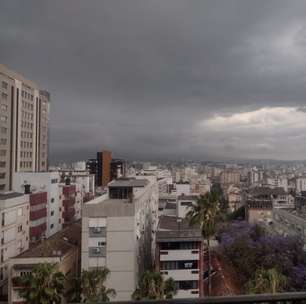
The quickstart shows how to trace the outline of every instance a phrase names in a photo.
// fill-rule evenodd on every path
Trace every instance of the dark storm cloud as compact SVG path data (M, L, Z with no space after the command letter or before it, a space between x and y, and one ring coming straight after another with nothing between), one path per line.
M111 149L118 155L131 158L167 158L260 157L305 158L306 150L296 133L303 133L306 127L302 124L292 126L289 115L303 115L306 96L306 39L306 3L302 1L265 1L241 0L181 1L177 0L143 1L126 0L90 1L73 0L69 1L21 1L10 0L0 2L0 54L1 62L31 78L50 91L52 95L51 118L51 155L53 160L66 160L90 157L94 151L103 148ZM262 113L260 109L268 107L273 109L264 111L267 123L265 132L252 128L244 129L243 119L250 116L250 126ZM288 123L275 126L275 117Z

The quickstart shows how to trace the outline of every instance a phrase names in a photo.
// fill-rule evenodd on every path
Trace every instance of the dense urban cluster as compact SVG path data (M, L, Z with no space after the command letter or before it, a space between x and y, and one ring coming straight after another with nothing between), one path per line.
M273 293L285 291L301 291L306 289L306 257L305 253L306 229L306 166L303 162L249 161L240 162L170 161L140 162L114 158L112 152L101 149L94 158L73 163L52 166L48 163L49 139L48 125L51 95L26 78L0 64L0 236L0 285L1 297L12 303L49 303L143 299L187 298L248 293Z

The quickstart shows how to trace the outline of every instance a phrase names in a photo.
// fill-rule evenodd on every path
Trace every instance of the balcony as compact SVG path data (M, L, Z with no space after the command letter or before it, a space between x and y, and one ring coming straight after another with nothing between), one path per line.
M70 198L68 199L64 199L63 201L63 205L66 209L67 208L74 206L75 202L75 198Z
M44 223L42 224L34 227L30 227L30 238L34 237L36 237L34 238L39 237L43 234L44 234L47 228L46 223Z
M178 249L176 250L160 250L160 261L170 261L189 260L199 260L199 249L192 249L184 250Z
M43 204L47 204L47 192L41 192L37 193L34 193L30 194L30 205L33 206Z
M34 211L31 211L30 214L30 219L31 221L35 221L35 220L43 218L47 216L47 210L46 208L42 208L42 209Z
M74 185L66 185L68 186L64 186L63 189L63 194L66 196L68 196L72 194L75 194L76 190L76 186Z
M62 216L65 221L66 222L72 220L75 214L75 210L74 208L70 208L64 211Z
M192 291L197 292L197 290L188 290L189 293L186 293L186 297L183 299L183 293L185 297L185 291L179 295L179 299L156 300L131 301L123 301L125 302L115 301L111 303L124 304L222 304L243 303L247 304L254 303L269 303L288 304L305 303L306 297L306 292L296 292L284 293L272 294L250 295L229 296L215 297L191 298L199 295L197 294L191 294Z
M171 277L172 278L177 281L183 280L199 280L200 276L199 271L200 273L199 269L174 269L172 270L162 270L160 271L166 279Z

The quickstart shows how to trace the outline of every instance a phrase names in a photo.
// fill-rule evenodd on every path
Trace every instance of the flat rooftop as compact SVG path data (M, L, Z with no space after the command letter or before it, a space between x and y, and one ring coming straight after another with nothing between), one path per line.
M180 218L172 216L160 216L158 229L157 233L156 238L158 242L189 241L201 241L202 237L201 232L199 226L191 226L187 220Z
M197 200L198 198L198 196L196 195L180 195L179 197L178 195L178 200Z
M90 203L84 204L83 208L83 212L82 215L86 217L96 217L107 216L112 217L129 216L133 216L135 211L135 207L133 202L132 204L129 199L106 199L96 203Z
M17 256L16 259L21 258L44 257L62 257L66 255L70 250L76 248L76 247L80 248L81 244L81 221L77 221L52 236L48 239L41 241L38 245L34 245L33 247Z
M109 187L144 187L150 182L146 179L142 179L128 178L121 178L116 180L115 180L109 183Z
M21 197L25 194L17 192L16 192L6 192L4 193L0 193L0 200L6 200L15 198L20 197Z

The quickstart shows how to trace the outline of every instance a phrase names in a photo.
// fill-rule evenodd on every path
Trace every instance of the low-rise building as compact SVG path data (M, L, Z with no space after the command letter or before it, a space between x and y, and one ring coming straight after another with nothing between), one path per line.
M255 187L250 190L247 196L247 199L253 201L257 201L261 202L264 201L271 202L274 209L275 208L284 208L286 209L295 207L295 204L294 197L290 194L283 189L285 188L278 187L274 188L264 187Z
M34 266L41 263L49 263L57 265L57 270L62 272L66 276L65 285L65 293L66 295L73 286L73 279L79 275L80 267L81 230L81 222L76 222L44 241L13 258L9 262L8 272L9 280L8 278L9 304L25 303L23 298L21 298L18 292L19 288L21 287L18 281L19 277L31 272Z
M199 228L191 227L188 222L184 219L176 217L162 216L161 215L159 223L156 240L156 270L160 272L165 279L171 278L175 280L177 292L174 298L197 298L203 296L204 283L203 279L204 275L203 245L201 233Z
M260 201L258 200L254 201L250 200L248 201L247 202L247 209L246 209L248 221L251 224L255 224L259 222L267 222L271 221L272 217L272 212L273 206L271 201L265 201L267 200Z

